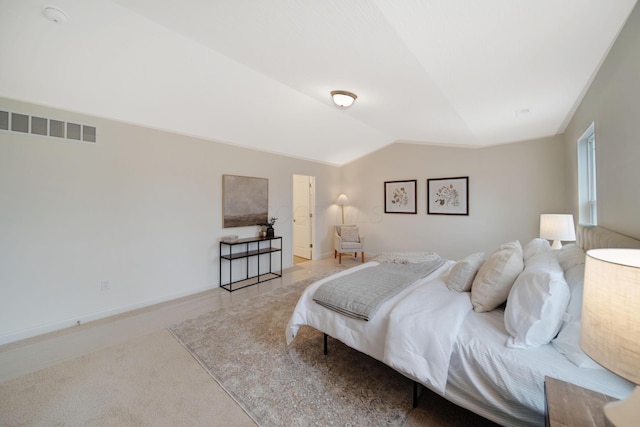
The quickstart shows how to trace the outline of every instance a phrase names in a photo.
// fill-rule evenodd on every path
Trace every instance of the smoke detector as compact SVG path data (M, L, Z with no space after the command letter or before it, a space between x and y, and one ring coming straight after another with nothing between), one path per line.
M62 23L62 24L66 23L68 19L68 15L63 11L56 7L50 6L46 6L43 10L43 15L49 20L55 23Z

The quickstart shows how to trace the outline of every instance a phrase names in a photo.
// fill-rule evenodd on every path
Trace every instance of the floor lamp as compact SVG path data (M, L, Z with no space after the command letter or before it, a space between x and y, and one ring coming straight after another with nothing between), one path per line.
M344 205L349 203L347 196L344 193L340 194L335 203L341 205L342 217L342 224L344 224Z

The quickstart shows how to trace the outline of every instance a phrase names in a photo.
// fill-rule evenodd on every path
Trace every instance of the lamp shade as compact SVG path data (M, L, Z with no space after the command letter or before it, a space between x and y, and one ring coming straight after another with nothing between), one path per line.
M576 239L575 228L572 214L542 214L540 217L540 238L546 239L554 241L552 246L554 249L558 249L562 247L561 241L575 241Z
M588 355L606 368L636 384L640 384L640 249L595 249L587 252L585 270L581 334L581 346Z
M347 108L351 106L355 101L357 99L357 95L351 92L340 90L335 90L330 92L332 98L334 103L339 107L343 108Z
M585 353L606 368L624 378L636 384L635 390L626 399L609 403L604 406L604 413L609 425L620 427L636 426L640 417L640 354L640 249L595 249L587 252L585 268L580 344Z

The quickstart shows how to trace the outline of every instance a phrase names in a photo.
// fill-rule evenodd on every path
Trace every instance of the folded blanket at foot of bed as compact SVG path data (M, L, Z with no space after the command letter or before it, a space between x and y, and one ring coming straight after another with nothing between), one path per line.
M416 281L428 275L444 264L445 260L436 255L429 261L411 264L389 264L385 263L348 274L329 281L320 286L314 294L313 298L315 302L325 307L348 316L368 321L385 301Z

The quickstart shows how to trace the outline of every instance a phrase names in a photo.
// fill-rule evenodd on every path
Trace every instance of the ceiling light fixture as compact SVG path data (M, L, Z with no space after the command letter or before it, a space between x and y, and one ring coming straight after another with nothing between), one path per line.
M357 95L351 92L340 90L335 90L330 92L334 103L341 108L348 108L354 103L357 98Z
M60 9L52 6L48 6L43 9L43 13L46 18L51 21L55 23L66 23L68 19L68 15Z

